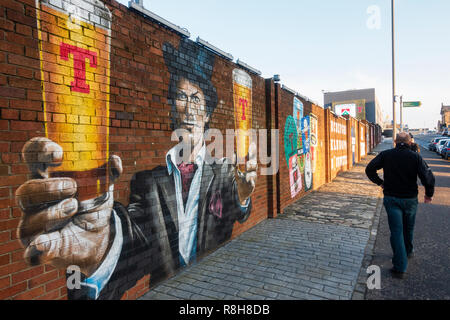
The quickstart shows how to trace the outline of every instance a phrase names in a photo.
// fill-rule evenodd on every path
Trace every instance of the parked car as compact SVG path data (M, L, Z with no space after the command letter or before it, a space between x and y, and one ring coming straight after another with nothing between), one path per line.
M444 146L442 149L442 153L441 154L443 159L448 160L450 156L450 141L448 141Z
M443 139L446 139L446 137L437 137L433 139L432 139L429 145L429 150L432 151L436 151L436 146L439 141Z
M385 129L382 133L383 136L387 138L389 138L393 137L393 129Z
M436 153L438 153L440 155L442 149L444 145L447 141L450 141L450 139L442 139L437 143L436 148Z
M442 158L443 156L443 154L446 149L449 145L450 141L450 139L445 139L448 140L444 142L444 143L440 149L439 153L441 156Z

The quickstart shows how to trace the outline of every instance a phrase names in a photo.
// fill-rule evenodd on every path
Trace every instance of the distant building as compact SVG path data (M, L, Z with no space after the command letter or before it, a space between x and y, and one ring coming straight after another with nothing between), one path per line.
M378 100L376 96L374 87L369 89L352 90L337 92L324 92L324 108L330 108L335 114L342 115L349 114L355 118L368 121L383 126L383 114Z
M441 105L441 114L442 118L440 122L440 129L445 127L449 127L450 125L450 106L444 106L443 102Z

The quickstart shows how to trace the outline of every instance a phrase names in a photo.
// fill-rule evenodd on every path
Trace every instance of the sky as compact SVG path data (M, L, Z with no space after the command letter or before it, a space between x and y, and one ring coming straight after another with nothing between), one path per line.
M353 89L375 88L384 115L392 120L392 67L391 4L390 0L236 0L144 0L144 8L183 28L188 29L194 42L199 37L233 56L235 60L239 59L262 72L262 77L269 78L276 74L280 75L282 84L323 105L323 91L339 91ZM403 101L422 101L422 107L404 109L403 120L411 128L435 128L440 117L441 104L450 105L450 21L450 0L395 0L396 94L403 95ZM118 0L121 4L128 5L128 0ZM399 107L397 103L397 122L399 123Z

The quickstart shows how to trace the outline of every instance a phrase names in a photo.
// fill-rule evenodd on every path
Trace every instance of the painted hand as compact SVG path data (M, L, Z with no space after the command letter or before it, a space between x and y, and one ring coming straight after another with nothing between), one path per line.
M112 185L122 172L121 158L112 155L109 160L110 190L110 198L101 205L90 211L78 214L78 202L76 198L77 186L75 180L68 178L49 178L48 168L60 166L64 157L62 147L47 138L33 138L25 144L22 150L22 155L32 174L32 180L27 181L16 190L16 201L23 213L18 230L18 236L25 248L24 258L30 265L49 264L58 268L66 268L71 265L76 265L88 278L98 268L109 247L110 241L110 220L113 204Z
M257 162L257 151L256 144L251 143L249 149L249 159L246 163L246 169L244 173L240 171L236 165L235 168L235 176L236 180L239 199L243 206L247 200L251 195L255 189L257 178L257 171L258 167ZM234 163L236 163L236 154L234 157Z

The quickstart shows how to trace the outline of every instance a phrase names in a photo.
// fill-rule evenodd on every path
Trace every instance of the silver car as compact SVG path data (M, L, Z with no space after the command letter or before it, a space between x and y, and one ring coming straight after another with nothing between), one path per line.
M441 155L441 152L444 145L449 141L450 141L450 139L443 139L439 141L436 145L436 153L440 155Z
M441 157L446 160L448 160L450 156L450 140L446 142L442 148L441 153Z

